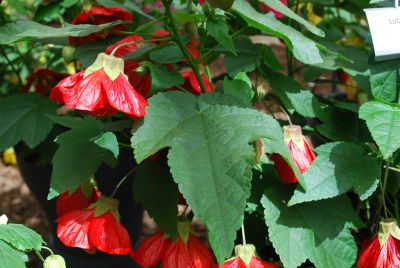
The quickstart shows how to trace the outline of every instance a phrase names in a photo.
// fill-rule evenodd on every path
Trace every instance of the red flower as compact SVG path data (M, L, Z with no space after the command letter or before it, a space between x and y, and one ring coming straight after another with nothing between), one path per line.
M302 134L301 127L299 126L284 126L284 133L285 141L287 144L291 153L292 158L299 169L301 173L304 173L315 159L315 155L310 148L306 140ZM272 154L271 158L275 163L275 168L282 182L286 184L296 183L298 180L294 172L282 157L281 155L277 154Z
M267 262L260 259L256 257L256 251L254 245L249 244L247 245L239 245L235 247L235 253L236 257L230 259L224 262L224 263L221 268L279 268L279 266L273 263ZM219 268L218 264L215 268Z
M90 10L81 12L77 17L73 19L72 24L76 25L79 24L91 24L98 25L118 20L124 20L132 22L133 18L132 14L124 9L111 7L109 8L101 6L92 6ZM108 36L109 32L106 30L100 32L91 34L87 36L78 38L70 37L70 43L73 44L76 40L78 44L83 44L83 43L96 41L99 38L104 38ZM111 30L122 31L126 31L126 27L122 25L118 25L111 28Z
M132 87L124 73L124 60L101 53L93 64L86 71L82 71L72 76L67 77L58 83L51 93L50 98L55 100L59 103L65 103L66 106L99 116L111 115L119 111L124 113L133 118L143 117L145 114L145 108L148 102Z
M206 1L207 0L199 0L199 4L203 5Z
M342 70L337 70L336 73L338 77L340 82L344 84L347 84L348 80L351 78L349 74Z
M118 201L102 196L97 202L86 209L70 211L57 219L57 235L63 244L67 246L81 248L89 251L98 250L111 254L120 255L126 255L132 252L131 244L128 232L119 222L118 205Z
M260 8L261 10L266 12L269 11L273 12L276 18L280 19L284 17L284 15L278 11L277 11L274 9L265 4L261 3L260 4ZM288 5L287 0L280 0L283 4L287 6Z
M185 71L181 72L182 77L185 79L185 83L181 86L183 87L190 92L196 95L202 94L202 91L199 83L196 77L196 76L192 70L188 70L190 71ZM207 92L210 92L216 88L215 84L210 83L206 74L202 74L204 75L201 75L202 80Z
M24 92L29 91L33 91L38 93L44 96L47 96L50 92L53 87L62 79L68 76L68 74L58 73L51 70L49 69L43 68L37 70L29 75L27 82L24 86L21 91Z
M357 264L357 268L400 268L400 230L395 220L387 220L380 222L380 229L378 234L374 238L364 242L361 247L361 251L358 258Z
M161 260L163 268L212 268L213 264L213 261L211 253L209 249L200 239L189 232L187 239L186 243L180 234L179 234L175 242L160 231L149 237L141 244L137 250L134 258L137 263L143 266L155 267Z
M92 203L96 202L100 196L100 192L96 191L93 187L86 191L83 190L81 186L73 192L65 192L57 198L56 207L57 214L60 215L66 214L66 213L71 211L84 209L88 207Z
M129 81L135 90L139 93L144 97L147 97L151 89L151 76L148 74L141 74L135 70L139 67L139 63L133 60L124 60L124 72L128 78ZM123 39L116 43L108 47L105 52L107 54L112 54L113 50L117 48L114 54L117 57L122 57L128 54L136 51L143 43L142 41L144 40L141 36L137 35L133 35ZM127 42L127 45L121 45ZM128 44L131 42L135 42L136 43ZM120 46L119 48L116 47Z

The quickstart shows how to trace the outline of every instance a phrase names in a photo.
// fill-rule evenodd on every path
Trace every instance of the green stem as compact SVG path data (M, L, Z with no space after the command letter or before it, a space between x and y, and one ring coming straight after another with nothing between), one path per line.
M7 62L10 66L12 70L17 76L18 80L21 85L23 85L22 78L21 78L19 73L16 69L14 65L10 59L8 57L6 52L2 46L0 46L0 50L2 54L5 58Z
M241 226L242 234L242 242L245 247L247 243L246 241L246 238L244 226L244 223L242 223L242 228Z
M173 33L173 37L192 69L196 77L201 88L203 93L207 92L201 77L198 67L192 57L188 51L181 38L180 39L180 34L177 25L176 25L170 8L171 6L172 1L167 0L163 0L163 3L165 7L165 12L170 23Z
M116 186L114 190L110 196L112 198L114 197L118 190L121 186L132 173L136 171L136 170L139 165L137 165L137 166L128 172L119 182Z
M44 262L44 259L38 250L35 250L35 252L39 259L43 262Z
M384 210L384 214L386 218L388 218L388 214L385 197L385 193L387 182L389 172L390 164L390 157L386 162L386 166L384 176L382 180L381 179L380 184L382 195L382 203Z
M54 255L54 252L49 248L45 246L42 246L42 249L45 249L50 252L51 255Z

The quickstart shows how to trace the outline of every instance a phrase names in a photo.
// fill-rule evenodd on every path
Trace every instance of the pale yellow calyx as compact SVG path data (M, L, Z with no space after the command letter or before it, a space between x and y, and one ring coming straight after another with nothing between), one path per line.
M283 127L284 133L284 140L286 144L289 144L290 141L294 142L299 149L303 152L305 152L304 138L301 127L297 125L291 125L289 126L285 126Z
M254 256L256 256L256 250L255 246L251 244L246 244L248 245L239 245L235 246L235 255L240 257L245 264L248 265L253 257Z
M177 225L178 233L180 237L184 242L186 244L187 244L189 237L191 225L191 222L187 219L179 219L177 223Z
M84 77L85 77L98 70L102 68L109 78L113 81L121 74L127 79L126 75L124 73L124 63L123 59L108 55L104 53L99 53L95 61L91 66L86 69Z
M8 222L8 218L4 213L1 217L0 215L0 225L3 224L7 224Z
M388 219L380 222L378 237L379 239L379 243L382 248L384 244L385 244L389 236L390 235L395 238L399 240L400 240L400 230L397 224L396 220L392 219Z

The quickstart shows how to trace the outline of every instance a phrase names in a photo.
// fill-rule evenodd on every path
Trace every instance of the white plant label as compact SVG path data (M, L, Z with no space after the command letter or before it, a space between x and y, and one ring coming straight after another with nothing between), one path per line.
M400 7L396 7L390 8L379 8L365 9L372 37L375 54L375 59L379 61L391 59L400 57Z

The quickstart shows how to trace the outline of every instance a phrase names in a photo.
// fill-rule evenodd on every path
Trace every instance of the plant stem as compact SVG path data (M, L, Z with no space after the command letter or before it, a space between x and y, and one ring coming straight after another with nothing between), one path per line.
M43 262L44 262L44 259L38 250L35 250L35 252L39 259Z
M114 197L118 190L121 186L132 173L136 170L139 165L137 165L137 166L128 172L119 182L116 186L114 190L110 196L112 198Z
M134 40L136 41L125 42L118 45L114 48L110 54L110 56L114 56L114 55L118 50L119 49L124 46L131 45L131 44L142 43L146 42L146 40ZM156 39L152 39L151 41L159 41L168 40L171 38L160 38Z
M181 38L180 39L180 34L177 25L176 25L170 8L171 2L172 1L167 0L163 0L163 3L165 7L165 12L170 23L173 33L173 37L192 69L196 77L201 88L203 93L207 92L200 74L198 67L192 57L188 51Z
M246 241L246 238L244 226L244 223L242 223L242 228L241 226L242 234L242 242L245 247L247 243Z
M12 62L8 57L6 52L2 46L0 46L0 50L1 52L5 58L7 62L10 66L12 70L16 75L20 84L23 85L22 78L21 80L20 74L17 70Z
M389 171L390 163L390 158L388 158L386 162L386 164L384 176L382 180L381 179L380 183L382 194L382 203L384 210L384 214L387 219L388 217L388 213L386 205L385 196L385 190L386 188Z
M45 246L42 246L42 249L45 249L50 252L51 255L54 255L54 252L49 248Z

